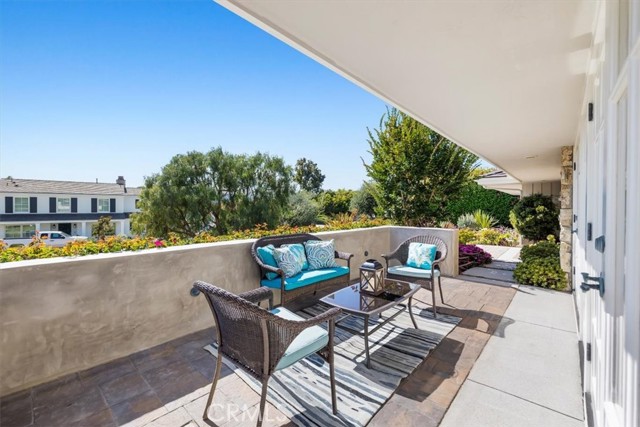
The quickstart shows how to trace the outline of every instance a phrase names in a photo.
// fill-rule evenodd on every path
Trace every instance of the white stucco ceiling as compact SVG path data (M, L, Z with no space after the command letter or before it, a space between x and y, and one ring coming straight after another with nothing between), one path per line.
M390 0L378 1L356 0L217 0L224 6L390 103L394 105L522 181L558 180L560 170L560 146L574 144L584 93L584 85L596 2L571 0L437 0Z

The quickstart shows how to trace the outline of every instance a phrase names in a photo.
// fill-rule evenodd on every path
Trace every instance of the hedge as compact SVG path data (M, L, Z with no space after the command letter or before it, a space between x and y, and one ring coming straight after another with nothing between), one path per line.
M130 238L119 236L110 236L100 240L91 240L71 242L65 246L58 248L45 245L42 241L35 239L28 246L20 247L7 247L7 243L0 240L0 263L47 258L73 256L82 256L103 253L123 252L200 243L206 243L258 238L271 235L279 235L301 233L315 233L325 231L334 231L374 227L391 224L390 222L379 219L368 219L360 218L353 221L331 221L323 227L314 225L299 227L281 226L275 229L267 229L266 225L262 224L251 230L244 230L218 236L208 233L202 233L192 238L182 238L172 234L166 239L160 239L152 237L136 237Z
M460 216L464 214L473 212L479 209L489 214L497 220L499 225L506 227L510 225L509 214L515 204L518 201L518 197L493 190L486 189L474 182L470 182L463 190L460 196L456 199L448 202L446 208L447 216L451 222L455 223Z

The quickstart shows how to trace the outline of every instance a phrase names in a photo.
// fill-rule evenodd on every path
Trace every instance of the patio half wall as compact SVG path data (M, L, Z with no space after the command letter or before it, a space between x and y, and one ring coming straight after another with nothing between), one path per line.
M250 255L250 247L254 240L233 241L72 258L57 258L0 264L0 397L71 373L90 368L212 326L212 315L202 297L194 298L189 293L194 280L208 281L237 294L258 287L258 269ZM322 239L334 239L339 250L353 253L351 279L357 278L359 265L367 258L381 259L380 255L393 249L405 239L420 234L434 234L442 238L450 250L443 267L443 275L456 276L458 271L458 230L386 226L375 228L317 233Z

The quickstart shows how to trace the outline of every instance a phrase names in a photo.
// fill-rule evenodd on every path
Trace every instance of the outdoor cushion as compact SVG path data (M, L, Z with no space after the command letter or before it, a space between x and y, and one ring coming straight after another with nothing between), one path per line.
M416 242L410 242L408 250L408 256L406 264L407 266L421 269L431 270L432 263L435 259L437 247L434 245Z
M303 330L292 342L286 350L283 356L277 365L275 369L280 370L285 368L295 363L303 358L320 350L326 346L329 340L327 331L321 327L316 325ZM270 311L278 317L290 320L301 321L306 319L299 316L283 307L279 307Z
M300 242L295 244L285 244L280 247L286 247L290 248L293 253L296 257L297 261L301 264L301 270L305 270L309 268L308 260L307 259L304 246Z
M275 258L279 268L282 270L286 278L292 277L296 275L302 271L302 263L299 257L295 254L293 248L286 246L282 246L282 247L274 249L274 258Z
M388 268L388 274L391 274L418 278L431 279L431 270L427 270L408 266L394 266ZM434 277L440 276L440 271L436 269L434 272Z
M270 244L263 247L258 247L257 250L258 255L264 264L277 268L279 267L273 253L274 249L275 249L274 245ZM266 275L268 279L272 280L278 277L278 274L269 271Z
M349 274L349 267L340 266L339 267L314 270L306 270L292 277L285 279L285 290L292 290L322 281ZM261 280L261 285L277 289L281 289L281 282L280 278L272 280L267 280L265 279Z
M310 240L304 243L304 247L306 252L310 270L322 269L323 268L338 267L338 265L335 261L335 250L334 239L328 241Z

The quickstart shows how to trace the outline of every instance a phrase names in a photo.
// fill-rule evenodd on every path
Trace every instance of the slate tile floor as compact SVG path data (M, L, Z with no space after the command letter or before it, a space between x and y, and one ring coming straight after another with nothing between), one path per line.
M0 427L46 426L51 427L94 427L107 426L190 427L254 425L259 396L228 369L224 368L210 415L217 423L205 424L202 416L216 359L202 349L212 341L214 330L208 329L103 365L0 399ZM462 317L461 322L405 381L371 421L370 426L403 425L438 426L491 334L501 334L497 327L515 292L514 288L487 285L455 279L443 279L443 287L446 303L437 310ZM290 421L273 406L268 405L265 426L290 425ZM421 290L417 298L427 302L432 301L427 290Z

